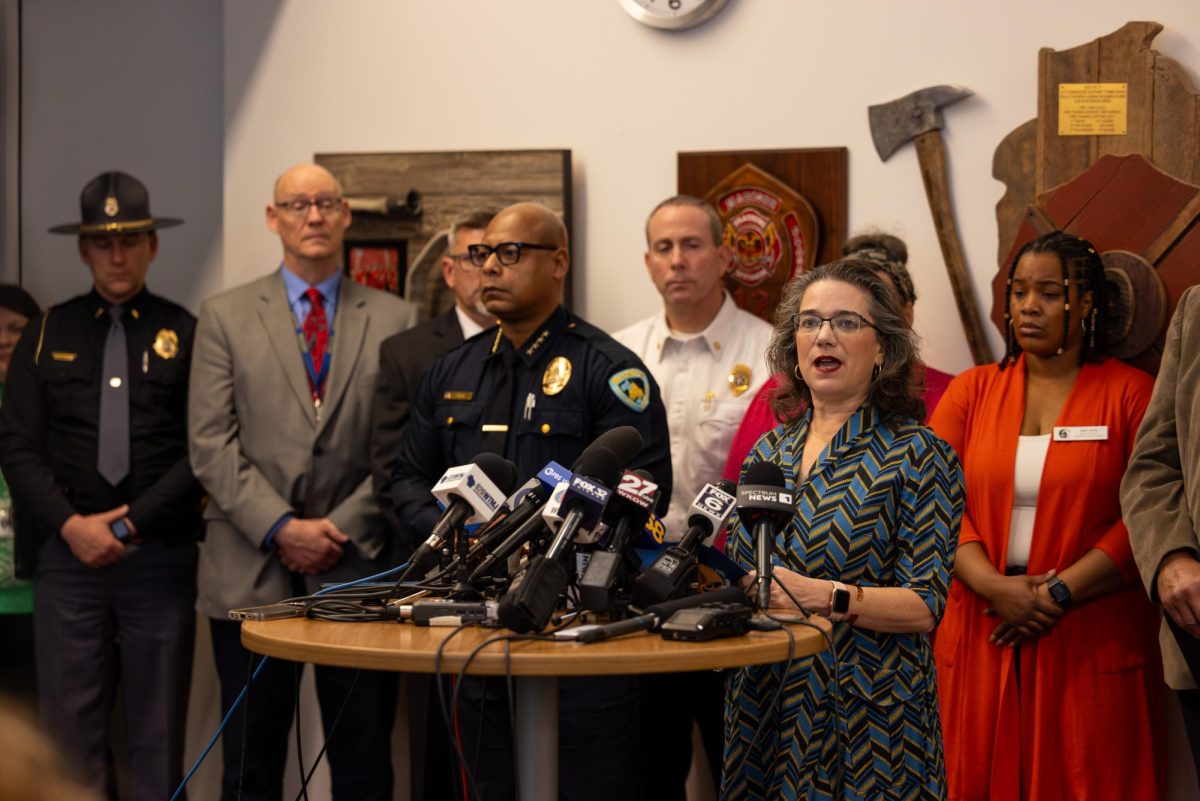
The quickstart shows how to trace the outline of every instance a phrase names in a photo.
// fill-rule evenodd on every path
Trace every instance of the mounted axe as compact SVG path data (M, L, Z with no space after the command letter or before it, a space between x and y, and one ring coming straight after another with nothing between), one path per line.
M989 363L993 360L970 283L949 192L944 143L940 132L944 124L940 109L972 95L971 91L962 87L941 85L926 88L887 103L871 106L868 110L872 138L881 159L885 161L900 147L910 141L915 140L921 172L936 231L948 272L958 310L973 358L977 365Z

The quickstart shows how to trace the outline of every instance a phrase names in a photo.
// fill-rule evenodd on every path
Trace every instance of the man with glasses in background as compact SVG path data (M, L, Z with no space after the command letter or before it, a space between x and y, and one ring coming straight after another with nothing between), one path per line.
M423 375L440 356L496 323L496 318L488 312L482 301L481 268L471 262L467 248L482 241L484 231L496 213L491 210L476 210L454 220L447 235L447 249L440 262L443 279L453 295L454 304L444 312L408 330L385 339L380 348L379 374L373 408L372 469L381 507L393 527L399 525L384 488L389 483L410 413L411 403ZM399 556L405 556L411 549L402 548Z
M663 310L613 335L645 361L662 390L668 414L674 481L671 504L664 522L667 541L678 541L686 530L689 504L706 484L719 481L733 437L750 402L768 377L764 355L772 335L772 326L739 308L724 286L734 256L724 242L722 221L710 204L692 196L676 196L660 202L647 217L645 263L649 277L662 298ZM693 719L698 726L715 787L719 790L723 753L724 672L711 671L642 676L640 750L657 756L641 765L643 798L683 801L692 753Z
M251 673L251 655L240 643L239 623L227 619L229 609L267 604L316 591L322 583L358 579L390 567L391 535L376 502L370 471L370 408L381 340L415 324L416 308L392 295L357 284L342 275L342 245L351 214L337 179L319 165L303 164L289 169L275 182L273 202L266 207L266 224L281 239L283 255L279 270L204 302L197 327L189 400L190 455L194 472L209 494L199 576L199 610L209 617L224 712L229 709ZM336 800L389 801L392 797L390 734L395 708L395 675L316 666L316 688L326 735L333 794ZM279 799L300 666L272 658L247 695L247 709L234 715L223 739L222 799ZM335 733L330 728L338 716L343 720ZM310 758L319 751L315 745L304 751Z
M473 263L481 269L483 303L500 324L492 336L478 336L440 358L430 369L417 392L392 481L392 496L410 544L426 538L439 515L429 490L448 467L470 463L481 450L500 454L514 463L521 481L531 477L552 460L569 467L592 440L612 427L634 425L644 437L643 448L627 469L646 468L663 490L659 512L669 503L671 472L665 412L655 384L636 355L561 306L564 282L569 268L567 230L556 214L538 203L519 203L500 212L489 224L480 243L467 248ZM587 677L560 679L560 798L571 799L637 798L635 731L637 723L636 680L630 677ZM480 797L504 801L515 797L512 742L504 677L463 681L459 711L460 736Z

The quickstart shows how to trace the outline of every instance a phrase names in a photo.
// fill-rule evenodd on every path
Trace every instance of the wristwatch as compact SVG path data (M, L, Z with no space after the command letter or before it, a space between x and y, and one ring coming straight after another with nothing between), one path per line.
M110 529L117 540L127 545L131 538L131 532L123 519L114 522L110 525Z
M833 588L831 593L830 612L829 619L836 621L844 619L849 610L850 600L850 591L842 582L832 581Z
M1067 608L1071 605L1072 597L1069 587L1059 578L1056 576L1050 578L1047 582L1048 591L1051 597L1060 607Z

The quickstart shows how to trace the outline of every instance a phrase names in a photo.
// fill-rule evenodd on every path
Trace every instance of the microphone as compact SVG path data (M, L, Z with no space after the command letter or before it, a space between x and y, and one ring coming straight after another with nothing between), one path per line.
M542 515L554 524L561 514L561 522L546 554L547 559L557 560L565 556L576 535L590 533L601 520L601 516L613 492L610 488L616 483L623 465L618 455L609 448L593 444L587 448L573 467L573 475L558 504L548 504Z
M596 448L607 448L615 453L622 466L630 464L642 450L644 440L638 429L632 426L619 426L603 433L590 443L587 449Z
M540 486L530 491L521 502L520 507L528 510L528 515L517 520L517 511L497 527L498 531L489 531L487 548L491 551L469 575L468 583L474 584L489 575L496 565L506 560L528 541L535 539L548 529L540 513L557 486L567 484L572 476L571 472L552 460L534 477ZM542 499L536 506L530 506L536 498ZM494 548L490 544L498 541L499 545Z
M737 507L740 518L752 531L756 544L756 566L758 581L757 604L759 609L765 610L769 607L770 587L773 566L772 553L777 530L787 524L794 513L794 496L787 488L783 473L778 465L768 462L760 462L749 466L746 475L746 482L737 488Z
M511 462L493 453L485 452L475 455L473 463L451 468L445 472L432 489L432 493L444 506L443 514L434 526L428 539L420 545L409 560L411 570L420 570L442 547L451 533L469 523L488 521L497 513L504 498L516 485L516 468Z
M514 631L521 633L540 630L545 626L554 610L559 595L566 587L570 578L565 561L575 535L581 530L590 531L598 522L612 492L609 488L616 482L622 466L616 453L607 447L594 444L587 447L572 468L574 474L563 492L560 504L555 504L553 497L543 511L543 519L551 521L563 510L562 521L545 555L535 557L513 582L498 606L498 617L502 624Z
M709 546L723 527L736 506L735 488L732 482L722 479L716 485L706 484L692 503L687 520L689 528L678 543L669 545L635 581L633 595L635 604L644 607L678 597L685 593L698 563L697 551L701 544Z
M645 525L659 497L660 489L646 470L624 473L602 516L602 520L610 527L611 533L604 548L593 552L579 581L580 605L585 609L598 612L608 611L612 606L615 587L623 585L625 579L638 565L628 546Z
M745 592L739 587L724 587L715 591L695 594L654 605L646 609L646 613L635 617L581 630L575 638L578 642L587 643L595 642L635 632L657 630L660 625L677 611L710 603L722 603L745 604L747 600Z

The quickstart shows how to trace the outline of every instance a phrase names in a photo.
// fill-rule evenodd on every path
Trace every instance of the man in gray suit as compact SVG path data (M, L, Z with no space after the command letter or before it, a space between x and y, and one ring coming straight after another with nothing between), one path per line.
M351 580L386 568L391 542L373 493L369 461L371 400L381 340L415 324L416 309L398 298L359 285L342 276L340 256L351 213L338 181L323 168L305 163L289 169L276 181L273 201L266 209L267 225L283 242L281 269L204 302L198 321L189 395L190 456L194 472L210 495L199 572L199 610L209 617L224 709L230 708L251 670L251 655L241 646L238 624L226 619L229 609L264 604L315 591L321 582ZM317 667L316 686L328 740L334 799L392 799L389 737L395 697L394 680L383 674ZM273 659L249 690L246 726L239 711L224 735L223 799L279 799L299 666ZM339 711L346 723L330 738L330 727Z
M1160 605L1164 612L1160 641L1167 686L1176 690L1190 742L1194 765L1200 777L1200 652L1200 480L1200 437L1196 436L1200 426L1200 288L1190 287L1182 294L1169 328L1153 395L1142 422L1121 489L1121 504L1133 554L1151 600Z

